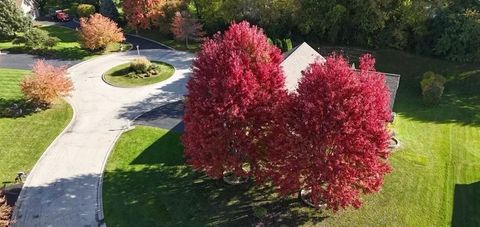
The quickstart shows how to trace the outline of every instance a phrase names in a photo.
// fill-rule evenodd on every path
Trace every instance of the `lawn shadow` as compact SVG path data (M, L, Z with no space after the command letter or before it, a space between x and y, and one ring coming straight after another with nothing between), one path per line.
M36 112L42 110L27 100L23 99L6 99L0 98L0 118L16 118L28 116Z
M451 225L455 227L469 227L480 226L480 182L469 184L455 184L454 201L453 216Z
M281 225L296 226L306 223L319 223L327 217L322 213L310 208L308 212L297 210L303 206L297 198L278 199L273 196L273 191L268 187L257 187L250 183L235 186L229 185L220 180L213 180L199 173L193 172L186 166L180 165L170 167L156 168L151 166L138 171L131 171L115 170L106 172L104 182L104 204L107 224L114 225L120 224L142 226L254 226L261 224L268 226L277 226ZM267 209L267 215L261 220L254 215L254 207L262 207Z

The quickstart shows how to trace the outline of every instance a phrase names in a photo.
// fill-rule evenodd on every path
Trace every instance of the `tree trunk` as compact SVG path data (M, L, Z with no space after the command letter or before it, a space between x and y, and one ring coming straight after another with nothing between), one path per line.
M188 50L188 35L185 40L186 40L186 47Z

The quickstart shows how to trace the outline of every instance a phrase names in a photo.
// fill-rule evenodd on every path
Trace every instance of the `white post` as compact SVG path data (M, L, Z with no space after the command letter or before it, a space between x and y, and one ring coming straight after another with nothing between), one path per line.
M137 47L137 53L139 57L140 55L139 44L138 46L137 44L136 49Z

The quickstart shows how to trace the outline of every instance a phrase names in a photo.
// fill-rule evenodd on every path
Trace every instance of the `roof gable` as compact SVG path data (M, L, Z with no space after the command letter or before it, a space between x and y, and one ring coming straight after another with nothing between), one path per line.
M294 92L296 89L299 81L302 76L302 72L309 67L309 66L317 61L324 63L326 59L306 43L302 43L302 44L285 53L284 54L284 60L281 64L283 70L285 75L285 82L286 86L289 91ZM385 82L389 90L390 94L390 105L392 109L395 101L397 91L399 87L400 75L396 74L385 73L379 72L379 75L385 75Z
M286 77L286 86L289 91L295 91L299 80L302 76L302 71L304 70L316 61L325 62L325 58L316 51L306 43L302 43L302 44L289 51L284 54L284 60L281 64Z

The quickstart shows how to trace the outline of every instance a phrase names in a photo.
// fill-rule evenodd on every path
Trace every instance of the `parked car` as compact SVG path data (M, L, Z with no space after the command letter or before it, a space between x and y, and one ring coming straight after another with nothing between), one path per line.
M56 21L66 22L71 20L70 19L70 18L68 14L62 10L56 10L54 15L52 19Z

